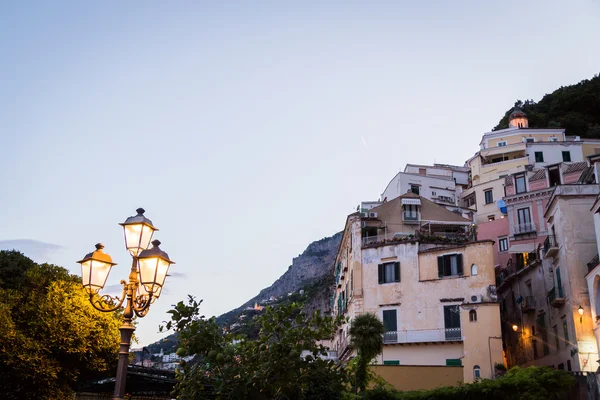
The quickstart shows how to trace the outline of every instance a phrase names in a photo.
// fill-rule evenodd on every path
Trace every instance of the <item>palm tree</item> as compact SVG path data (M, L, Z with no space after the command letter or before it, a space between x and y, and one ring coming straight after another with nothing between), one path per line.
M366 313L358 316L353 320L350 328L351 344L357 351L357 367L355 385L355 394L360 387L361 392L366 391L367 379L367 374L368 366L373 359L383 351L383 335L385 332L384 324L379 320L375 314L370 313Z

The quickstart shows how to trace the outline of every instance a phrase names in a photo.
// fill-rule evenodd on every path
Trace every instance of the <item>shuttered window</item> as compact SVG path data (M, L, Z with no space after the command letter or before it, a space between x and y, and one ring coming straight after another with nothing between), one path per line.
M399 360L384 360L383 365L400 365L400 364Z
M463 276L463 258L462 254L449 254L451 255L438 256L438 275L440 278L450 276Z
M397 331L397 312L394 308L394 310L383 310L383 319L384 327L386 332L393 332Z
M446 366L461 366L462 364L460 359L446 359Z
M378 264L378 280L379 284L395 282L400 282L400 262L389 262L391 263Z

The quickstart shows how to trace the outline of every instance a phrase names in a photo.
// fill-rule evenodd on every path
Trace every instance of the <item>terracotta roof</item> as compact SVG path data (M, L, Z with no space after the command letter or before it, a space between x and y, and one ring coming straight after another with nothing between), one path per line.
M587 168L587 162L577 162L569 165L565 173L567 174L575 172L582 171L586 168Z
M530 182L539 180L546 179L546 173L545 169L540 169L534 172L534 173L529 179Z

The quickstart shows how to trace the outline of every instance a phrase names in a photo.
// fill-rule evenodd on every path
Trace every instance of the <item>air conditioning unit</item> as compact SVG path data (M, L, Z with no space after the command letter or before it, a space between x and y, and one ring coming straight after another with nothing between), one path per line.
M368 213L366 212L361 212L360 214L361 218L366 218L368 217Z
M479 303L483 301L483 296L479 295L471 295L470 298L470 303Z
M378 215L377 212L369 212L368 214L369 218L377 218Z

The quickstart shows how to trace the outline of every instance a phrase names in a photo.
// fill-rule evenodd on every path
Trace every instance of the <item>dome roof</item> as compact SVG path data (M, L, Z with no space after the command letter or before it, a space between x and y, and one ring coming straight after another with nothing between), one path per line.
M514 107L513 111L512 112L509 116L509 120L514 118L521 117L526 117L526 114L518 107Z

